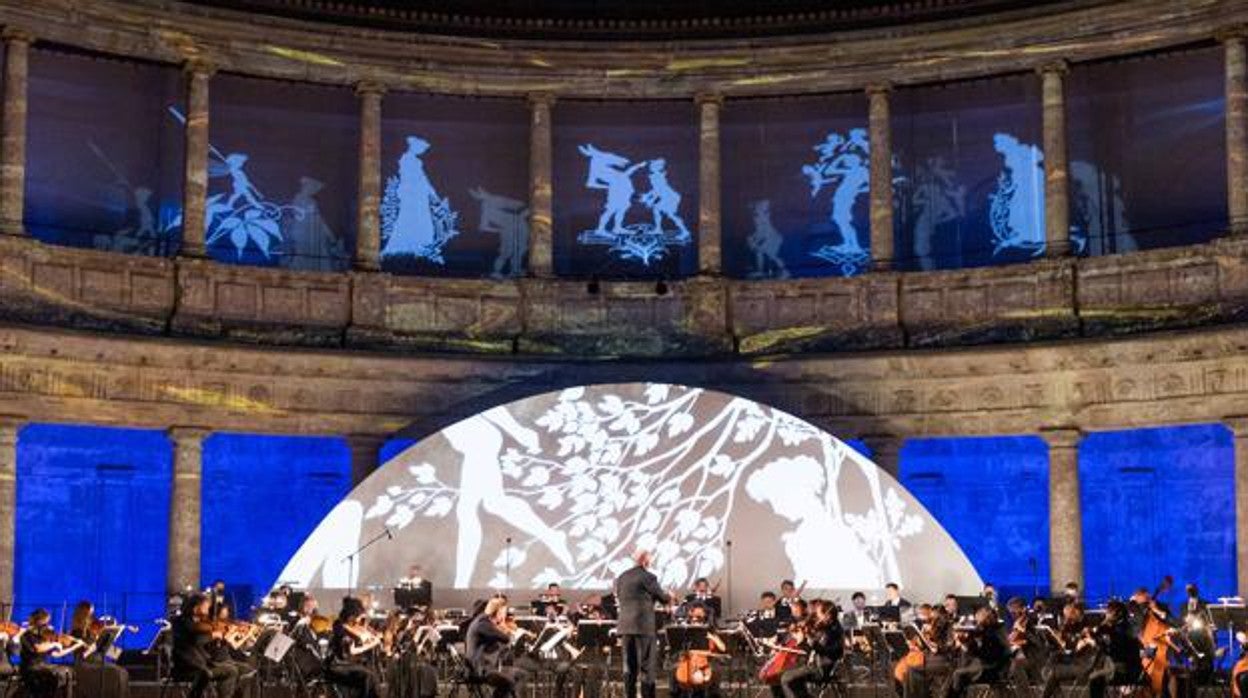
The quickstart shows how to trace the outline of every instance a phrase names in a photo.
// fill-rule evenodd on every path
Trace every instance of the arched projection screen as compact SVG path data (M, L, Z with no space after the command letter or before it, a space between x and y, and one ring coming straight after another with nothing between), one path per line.
M655 552L655 570L665 587L686 588L699 576L722 581L721 590L738 609L784 577L806 582L809 591L847 597L854 589L877 590L891 580L903 585L912 598L979 591L980 579L964 554L926 510L897 481L837 438L791 415L741 397L682 385L632 383L571 388L501 405L454 424L394 456L331 511L287 565L278 580L311 589L388 588L417 563L435 586L435 605L466 602L488 589L533 589L552 581L573 589L604 589L630 564L630 555L639 545ZM356 558L350 557L361 545L381 536Z

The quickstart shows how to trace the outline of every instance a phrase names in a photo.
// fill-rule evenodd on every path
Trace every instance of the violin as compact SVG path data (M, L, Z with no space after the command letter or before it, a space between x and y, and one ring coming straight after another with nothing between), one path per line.
M24 628L16 622L8 621L0 623L0 635L6 636L10 639L15 639L23 632Z

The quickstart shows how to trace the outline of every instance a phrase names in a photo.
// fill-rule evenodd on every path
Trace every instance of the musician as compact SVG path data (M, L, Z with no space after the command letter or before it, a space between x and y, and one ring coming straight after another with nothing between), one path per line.
M1129 685L1138 683L1142 672L1141 654L1142 647L1138 637L1132 632L1126 604L1115 599L1108 602L1105 617L1101 624L1091 631L1101 650L1102 660L1088 677L1089 690L1093 698L1105 695L1105 685Z
M958 599L956 595L952 594L947 594L942 601L942 606L952 619L960 619Z
M322 638L328 640L332 633L332 620L318 614L318 602L314 596L307 594L303 599L298 610L298 617L288 632L295 643L288 652L291 665L297 668L299 682L303 683L321 676L324 672L327 656L321 645Z
M885 592L886 598L883 605L886 607L896 607L904 611L912 607L911 602L901 596L899 584L892 582L885 584Z
M231 615L233 615L233 604L227 592L225 582L220 579L215 580L207 591L210 598L210 613L212 617L216 617L217 611L220 607L225 606L229 608Z
M954 646L952 634L953 619L942 606L931 606L924 604L920 609L920 617L926 614L926 620L921 622L917 636L917 645L911 644L911 654L916 647L922 652L922 662L917 662L904 673L901 688L902 698L929 698L933 690L944 685L954 666Z
M1241 648L1241 655L1233 666L1231 672L1231 680L1232 698L1248 698L1248 635L1241 631L1236 633L1236 638Z
M1041 683L1043 678L1042 671L1047 663L1049 655L1046 642L1037 626L1037 617L1027 608L1026 603L1021 597L1013 597L1005 604L1011 618L1011 627L1008 639L1008 647L1010 654L1010 665L1009 674L1012 682L1017 686L1028 686Z
M1000 615L1000 609L997 600L995 585L985 582L981 591L980 596L984 603L995 611Z
M538 599L531 604L535 615L546 616L551 618L566 615L567 605L562 596L559 584L553 582L548 584L546 591L540 595Z
M778 619L782 622L788 621L792 617L791 608L793 602L801 598L801 592L797 588L792 580L785 579L781 581L780 590L780 595L777 600L776 609Z
M973 629L957 633L957 644L963 655L961 665L951 673L947 694L957 698L962 698L973 682L995 683L1003 676L1007 668L1008 652L1003 638L997 613L991 607L983 606L976 610Z
M1214 637L1215 627L1206 602L1202 599L1196 585L1189 583L1185 587L1186 597L1181 610L1181 621L1188 640L1197 653L1191 660L1192 679L1199 685L1209 684L1213 677L1216 646Z
M507 600L503 597L494 597L488 601L482 613L470 623L465 639L465 649L468 661L475 673L487 684L494 687L494 698L514 698L520 695L520 687L526 676L524 672L513 666L505 665L512 637L507 630Z
M672 698L716 698L720 697L719 676L712 669L704 654L701 658L696 654L682 654L681 661L673 671L670 683ZM688 609L687 622L693 625L708 625L711 620L710 613L706 607L696 603ZM727 647L723 640L712 632L707 632L707 646L703 648L696 648L712 654L726 654ZM680 682L681 664L685 665L686 673L694 673L692 667L705 667L696 669L696 675L691 676L688 683Z
M860 591L855 591L851 598L851 607L842 615L842 624L845 630L850 631L859 630L873 621L868 616L866 595Z
M327 679L337 685L357 690L360 698L379 698L380 677L369 665L369 654L381 646L382 637L368 628L368 614L362 600L352 597L344 597L340 612L333 624L324 672Z
M105 643L111 640L106 634L116 631L116 626L109 626L95 617L93 604L84 600L76 605L71 618L70 635L84 643L74 653L75 664L74 671L76 684L98 698L129 698L129 675L125 668L105 662L104 653L107 649Z
M1070 581L1065 584L1063 591L1063 599L1066 604L1081 601L1079 585L1075 581Z
M786 670L781 676L779 682L770 686L774 698L809 698L810 692L808 686L811 681L827 681L831 679L836 668L844 655L845 647L844 631L839 619L839 610L833 602L817 599L810 603L811 614L808 622L800 624L796 611L794 622L805 636L805 643L814 661ZM798 604L793 603L795 611Z
M214 686L217 698L233 698L237 690L239 677L237 668L232 665L218 665L212 662L208 647L214 635L210 613L212 601L206 594L193 593L185 596L180 613L172 622L173 653L173 676L175 680L191 682L192 686L188 698L200 698L210 683Z
M758 607L750 612L745 619L745 624L750 633L756 637L763 638L770 638L775 636L779 630L777 614L777 598L775 593L771 591L765 591L760 594Z
M28 617L28 626L20 639L20 674L23 686L29 698L52 698L59 688L71 686L72 677L71 670L67 667L49 663L48 659L64 657L75 649L62 643L55 630L50 625L50 614L46 609L38 608Z
M0 679L8 679L16 675L17 671L12 662L12 655L18 652L20 639L24 631L16 626L16 624L6 623L0 626Z
M668 593L663 590L654 574L647 569L651 561L651 554L648 550L640 549L634 553L635 566L621 574L616 580L614 586L618 609L618 620L617 631L623 650L625 698L636 698L639 678L642 698L655 698L656 692L657 629L654 608L655 602L670 603L674 601Z
M1054 651L1051 662L1045 672L1043 698L1051 698L1062 684L1073 683L1085 683L1093 670L1097 649L1095 640L1091 638L1089 631L1085 623L1084 608L1082 602L1074 601L1065 605L1062 609L1062 622L1059 629L1048 631L1052 639Z
M713 624L722 615L722 603L720 597L715 594L706 578L702 577L695 580L693 588L690 593L685 596L684 602L688 608L695 604L700 604L706 609L709 622Z
M399 580L396 586L400 589L407 590L418 590L421 592L417 596L426 604L430 603L432 599L432 582L424 575L422 567L418 564L413 564L410 567L407 575Z
M256 671L251 659L245 652L240 645L236 647L226 638L224 630L221 637L215 637L208 645L211 662L220 665L233 665L239 674L240 690L246 692L244 684L254 676ZM228 629L232 623L229 605L222 604L217 606L215 618L219 627Z

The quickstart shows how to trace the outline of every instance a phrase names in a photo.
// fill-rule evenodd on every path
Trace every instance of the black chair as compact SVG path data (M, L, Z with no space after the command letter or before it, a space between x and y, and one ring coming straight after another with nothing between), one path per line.
M466 688L469 698L491 698L492 690L481 676L477 673L468 660L454 645L448 644L447 646L452 662L451 684L446 698L457 698L460 688Z

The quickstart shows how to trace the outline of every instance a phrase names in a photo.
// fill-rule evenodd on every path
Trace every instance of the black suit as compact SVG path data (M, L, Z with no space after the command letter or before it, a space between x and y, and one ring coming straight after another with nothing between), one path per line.
M617 632L623 645L625 698L636 698L639 673L643 698L654 698L657 672L657 631L654 605L655 601L668 601L669 597L659 583L657 577L641 566L635 566L618 577L615 583L615 594L618 606L618 619Z
M221 665L213 663L208 648L212 639L210 634L199 629L193 619L185 614L172 620L173 659L173 677L178 680L193 682L189 698L200 698L210 683L214 685L218 698L232 698L236 690L239 679L238 668L232 665Z
M498 627L491 618L483 613L475 618L468 627L465 639L465 646L468 660L474 671L484 682L493 687L495 698L520 695L519 687L525 676L523 672L515 667L503 665L506 654L510 646L510 636Z

